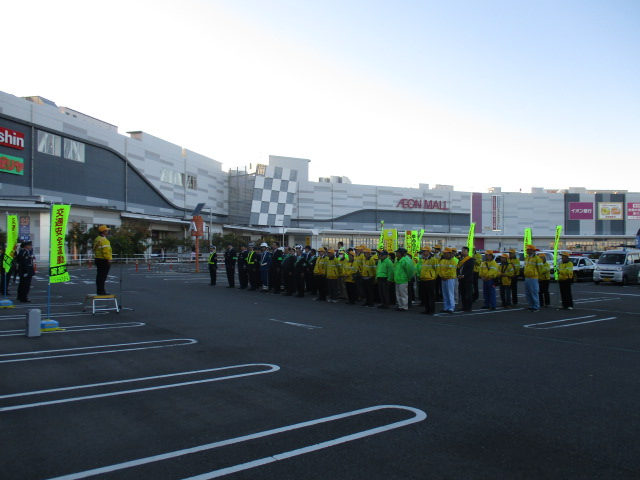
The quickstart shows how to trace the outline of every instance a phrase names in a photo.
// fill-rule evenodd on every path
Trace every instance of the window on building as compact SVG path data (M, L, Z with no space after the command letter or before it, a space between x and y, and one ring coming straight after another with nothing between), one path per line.
M197 177L192 175L188 175L186 177L187 181L186 185L188 189L197 190Z
M84 163L85 159L85 144L83 143L67 139L64 139L64 158Z
M61 156L61 148L62 140L60 136L50 133L38 130L37 141L37 148L38 152L44 153L50 155Z
M161 176L161 181L167 183L179 186L184 186L184 174L179 172L167 169L162 169Z
M256 167L256 175L264 176L266 172L266 165L262 164L257 164Z

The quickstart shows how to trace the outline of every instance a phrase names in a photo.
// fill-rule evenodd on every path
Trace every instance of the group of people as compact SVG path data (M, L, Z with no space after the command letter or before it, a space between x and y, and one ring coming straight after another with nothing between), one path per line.
M31 241L22 241L17 249L9 252L6 251L6 246L0 249L0 286L1 294L5 297L10 296L9 286L16 283L16 278L18 279L17 296L17 301L23 303L27 303L31 302L29 295L32 277L35 275L35 259L33 253L33 245ZM4 267L4 258L10 266L7 271Z
M336 248L321 247L316 250L307 245L281 246L279 242L241 245L238 251L230 244L223 253L223 261L227 279L227 288L236 288L236 274L240 289L303 297L307 294L317 295L316 300L337 303L341 298L351 305L361 302L363 306L387 309L394 305L397 312L406 312L413 305L424 305L424 314L434 315L437 301L443 301L442 313L454 313L459 302L459 311L469 312L480 297L480 283L482 283L483 301L482 309L496 309L498 288L502 308L511 308L518 303L518 285L521 265L514 248L507 253L497 253L487 249L483 255L475 250L471 253L466 246L459 249L437 245L433 247L425 246L414 256L402 247L393 252L371 249L364 245L345 249L341 242ZM525 294L530 311L538 311L543 306L549 306L550 267L545 256L532 245L528 245L523 268ZM559 282L563 308L572 309L571 285L573 277L573 266L569 259L570 252L562 252L562 262L559 266ZM217 284L218 252L215 246L211 246L208 261L211 285Z

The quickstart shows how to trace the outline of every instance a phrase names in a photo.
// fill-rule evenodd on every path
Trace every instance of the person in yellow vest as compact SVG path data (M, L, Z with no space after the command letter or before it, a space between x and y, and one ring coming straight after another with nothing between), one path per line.
M342 276L345 280L347 299L347 304L352 305L356 304L356 291L355 276L359 267L355 259L354 250L350 248L347 252L347 258L342 264Z
M442 256L439 260L439 277L441 280L441 284L444 308L440 313L453 313L455 309L455 287L457 271L457 261L452 256L453 253L451 248L447 247L443 250Z
M561 263L558 264L558 283L560 288L560 292L562 304L562 308L570 310L573 310L573 302L571 288L573 280L573 263L571 262L569 257L571 252L567 251L563 251L561 255Z
M479 299L479 269L482 262L482 256L474 247L473 252L474 265L473 282L473 298L472 296L473 303Z
M525 293L530 311L535 312L539 311L540 307L539 298L539 280L542 262L540 258L536 253L536 247L533 245L527 245L526 250L526 254L524 263Z
M318 297L314 300L323 301L327 301L327 291L326 270L327 258L325 249L321 247L317 249L318 256L314 268L314 278L315 282L318 292Z
M97 270L96 277L97 294L100 295L110 295L105 289L105 284L110 268L112 257L112 251L110 241L106 238L110 231L110 230L105 224L98 227L99 236L93 242L94 261Z
M211 244L210 249L210 254L208 258L208 267L210 275L210 285L215 286L217 278L217 250L215 246Z
M515 268L509 261L509 254L505 253L501 255L501 264L498 266L500 289L501 306L504 308L511 308L512 304L511 286L515 273Z
M439 274L436 279L435 289L436 291L436 301L442 301L443 299L442 286L441 281L442 283L442 278ZM433 248L433 254L439 262L443 255L442 248L441 244L436 244Z
M550 304L550 295L549 291L550 277L550 266L548 262L545 254L541 252L537 255L541 258L540 272L539 277L539 301L541 307L548 307Z
M376 274L376 261L371 255L371 250L368 248L364 248L363 253L364 259L362 265L362 270L361 272L363 281L365 302L362 306L369 307L374 307L374 282Z
M419 267L420 269L419 273L420 283L422 286L422 291L421 295L424 295L424 302L425 310L421 313L429 315L435 314L436 290L436 280L438 276L439 260L433 253L430 247L426 246L423 251L422 259Z
M494 258L494 252L488 249L485 253L485 260L481 264L479 274L483 284L483 291L484 305L480 308L495 310L496 308L496 304L495 279L499 276L498 266Z
M512 279L511 286L512 305L518 305L518 285L520 272L521 268L520 265L520 261L516 254L516 249L509 249L509 257L508 261L514 268L514 275Z
M327 286L329 294L329 302L338 303L339 280L342 274L342 263L335 255L335 249L329 249L327 253L327 259L325 265Z

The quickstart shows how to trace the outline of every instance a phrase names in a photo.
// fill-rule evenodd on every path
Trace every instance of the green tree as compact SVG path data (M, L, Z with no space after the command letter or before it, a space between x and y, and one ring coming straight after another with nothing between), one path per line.
M78 221L71 221L72 225L67 235L67 243L69 251L72 251L74 246L75 246L79 254L84 254L88 252L89 247L92 243L94 237L90 232L85 221L76 222ZM95 232L95 236L97 236L97 232Z
M241 244L246 243L242 237L232 233L222 235L222 234L217 233L212 235L211 244L216 246L220 250L225 250L226 246L230 244L237 249Z

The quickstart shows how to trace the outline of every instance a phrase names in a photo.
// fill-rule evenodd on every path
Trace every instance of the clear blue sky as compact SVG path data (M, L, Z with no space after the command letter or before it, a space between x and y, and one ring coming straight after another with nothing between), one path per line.
M12 50L22 52L20 64L7 69L0 90L19 96L39 95L119 126L121 131L142 130L221 161L225 168L266 161L269 154L310 158L311 176L345 175L355 183L407 186L450 184L461 190L483 191L497 185L508 191L583 186L590 188L640 190L639 180L612 167L638 167L640 156L640 0L484 1L404 1L216 0L83 2L34 0L3 7L25 21L4 22L5 39L13 39Z

